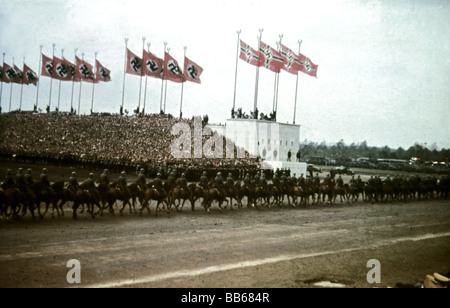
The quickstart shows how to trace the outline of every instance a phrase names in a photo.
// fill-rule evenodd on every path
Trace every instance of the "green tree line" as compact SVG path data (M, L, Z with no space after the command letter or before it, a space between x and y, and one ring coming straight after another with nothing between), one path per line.
M393 149L387 146L380 147L374 146L369 146L366 141L356 143L346 144L342 138L340 141L334 144L328 144L323 141L321 143L309 141L305 141L300 144L300 151L303 159L307 159L311 157L324 157L328 159L336 159L340 158L351 159L355 159L361 157L367 157L370 159L374 160L382 158L393 159L401 159L408 160L414 157L419 157L423 161L448 161L450 157L450 149L441 148L439 151L435 143L429 145L416 143L407 149L400 147L396 149Z

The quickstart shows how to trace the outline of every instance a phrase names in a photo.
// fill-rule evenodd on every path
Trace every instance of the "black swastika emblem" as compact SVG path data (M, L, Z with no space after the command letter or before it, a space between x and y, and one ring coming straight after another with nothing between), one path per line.
M152 60L148 60L146 64L148 70L154 73L158 71L159 68L157 63L156 62Z
M131 66L132 69L136 72L138 72L141 68L141 66L142 64L140 59L136 57L133 57L130 62Z
M51 62L47 62L45 66L45 68L46 72L50 75L52 75L53 69L53 63Z
M197 68L193 65L188 65L187 70L191 78L196 79L198 79L198 72Z

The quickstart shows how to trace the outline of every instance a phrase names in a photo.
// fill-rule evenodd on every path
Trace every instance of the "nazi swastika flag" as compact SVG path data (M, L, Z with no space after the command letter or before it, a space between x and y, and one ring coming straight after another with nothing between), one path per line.
M76 56L76 65L75 78L84 81L93 82L95 81L95 77L93 71L93 66L85 61L80 59Z
M23 73L23 84L27 84L25 85L32 84L37 85L38 79L38 77L34 71L29 68L26 64L24 64Z
M189 58L185 57L184 66L184 76L186 81L189 81L201 84L200 76L204 69L191 60Z
M181 83L185 81L185 79L183 73L180 68L177 61L171 56L166 52L165 54L164 69L164 75L163 79L172 80L170 81Z
M111 81L110 70L105 67L97 60L96 61L96 80L106 82Z
M52 77L53 75L53 59L50 58L42 54L42 64L41 75L43 76Z
M128 49L127 50L127 58L126 73L141 76L142 74L142 59L136 55Z
M143 53L143 58L144 66L143 64L144 74L151 77L159 78L162 79L162 73L164 64L164 60L157 57L151 53L144 50Z

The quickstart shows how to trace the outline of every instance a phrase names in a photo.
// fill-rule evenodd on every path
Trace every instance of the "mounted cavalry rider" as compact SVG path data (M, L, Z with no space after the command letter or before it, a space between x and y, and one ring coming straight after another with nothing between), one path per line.
M198 185L199 186L203 188L205 190L209 189L209 185L207 176L207 172L205 171L204 170L200 178Z
M44 167L40 176L40 180L41 186L43 192L46 193L50 191L51 191L50 181L48 180L47 173L47 169L45 168Z
M163 187L163 184L161 178L161 173L158 173L156 177L153 182L153 188L155 188L160 194L164 194L166 193Z
M264 173L263 173L260 180L260 185L264 190L267 189L267 181Z
M214 180L214 189L215 187L224 198L226 195L225 191L224 190L223 178L222 177L221 172L218 172Z
M26 185L31 186L34 182L34 180L33 180L31 175L32 171L30 168L28 168L26 174L24 176L24 180Z
M118 179L115 184L116 184L115 186L119 188L122 192L123 193L127 195L130 195L130 192L127 185L126 175L125 171L122 171Z
M345 187L344 186L344 183L342 178L340 174L338 178L336 181L336 186L340 187L341 188Z
M249 173L247 173L244 179L244 186L248 187L246 188L249 189L252 187L252 183Z
M299 184L297 185L304 188L305 186L305 179L303 173L302 173L300 177L299 176L297 183Z
M180 188L186 191L188 191L187 182L185 173L182 173L181 176L178 181L178 188Z
M229 189L232 189L234 186L234 180L231 173L229 173L227 178L226 180L226 184Z
M76 192L78 190L79 186L79 184L76 178L76 172L72 172L72 173L69 179L68 185L68 189L73 192Z
M24 176L22 168L19 168L17 173L16 176L16 181L15 181L18 188L22 190L26 185Z
M85 186L90 193L94 192L96 188L94 178L94 174L92 173L90 173L88 178L87 178L85 182Z
M147 189L147 185L144 172L144 169L140 169L140 171L138 175L137 185L141 191L145 191Z
M106 169L104 169L104 170L100 177L100 183L104 185L109 186L110 184L110 182L108 174L108 170Z
M6 189L15 188L15 182L12 176L12 174L11 169L7 169L4 183L2 185L3 188Z
M281 185L280 180L277 175L276 173L275 173L272 179L272 182L275 187L276 189L277 187L278 192L281 188Z

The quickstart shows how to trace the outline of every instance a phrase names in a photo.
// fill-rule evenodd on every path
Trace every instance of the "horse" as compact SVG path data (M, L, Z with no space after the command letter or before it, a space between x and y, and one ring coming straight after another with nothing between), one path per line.
M80 205L84 205L84 204L88 205L88 212L90 212L93 219L99 213L102 212L103 208L100 203L100 194L97 188L88 187L87 183L83 182L85 183L81 183L78 189L73 196L74 202L73 207L73 219L77 219L77 215L76 211ZM94 213L94 204L100 209L97 213Z
M186 200L190 200L191 194L189 188L175 187L172 191L170 195L170 204L173 204L176 208L177 211L181 211L183 207ZM175 204L175 200L178 200L178 204ZM182 199L182 202L180 210L179 207Z
M213 201L217 201L218 203L219 209L221 213L222 211L222 202L227 201L224 195L221 194L217 188L211 188L209 189L204 190L204 200L203 198L202 204L205 208L205 210L209 213Z
M54 210L56 209L59 217L60 215L58 205L59 197L51 186L47 187L40 181L33 183L30 187L36 196L35 201L36 206L38 210L38 214L42 220L49 208L50 204L52 204L52 216L54 216ZM40 207L41 203L45 203L45 210L42 215Z
M22 214L23 215L19 216L20 208L26 202L22 193L19 189L15 188L7 188L4 190L0 190L0 211L1 217L11 218L16 220L25 215L26 211L25 205L22 210ZM34 203L30 210L32 215L33 221L35 221L34 208ZM8 213L8 208L10 209L10 213Z
M330 205L333 201L333 187L334 186L323 183L319 186L318 192L319 190L319 199L321 195L322 197L322 204L325 204L325 200L328 195L328 201Z
M299 186L293 186L291 190L291 196L293 200L293 206L296 207L297 205L298 198L300 198L300 203L301 205L304 199L304 193L303 189Z
M55 192L60 202L57 206L61 212L61 216L64 216L64 212L63 207L64 204L69 201L73 201L73 195L71 191L67 188L65 186L65 182L63 180L57 181L50 185Z
M128 188L130 192L130 196L132 201L132 203L129 203L130 209L130 213L132 213L132 208L133 208L135 213L137 213L135 206L137 198L141 204L142 204L144 197L144 191L143 189L142 191L137 182L134 182L130 184L129 183ZM125 204L120 212L122 215L122 212L126 204Z
M195 202L201 198L204 198L204 189L194 183L192 183L188 185L188 187L190 191L190 196L189 201L190 199L191 207L192 211L195 211Z
M347 199L347 203L349 203L349 199L347 197L347 190L348 184L343 185L345 186L335 186L333 189L333 203L335 203L335 201L338 195L340 197L341 205L345 199L346 201Z
M150 203L152 199L153 200L157 201L156 212L155 212L157 216L157 214L159 209L159 205L162 203L166 202L166 194L163 190L159 190L153 187L148 187L143 194L143 201L141 204L141 208L139 211L139 215L142 215L143 208L147 208L148 213L150 214L149 201ZM169 206L168 209L169 211Z

